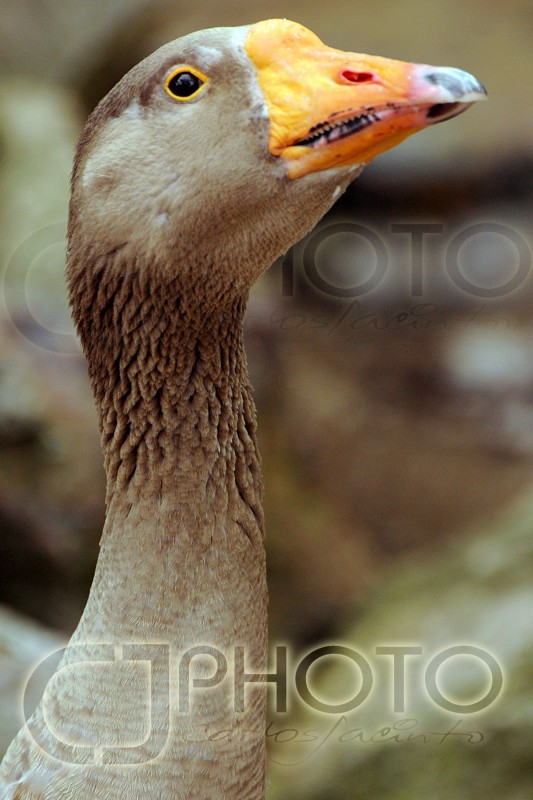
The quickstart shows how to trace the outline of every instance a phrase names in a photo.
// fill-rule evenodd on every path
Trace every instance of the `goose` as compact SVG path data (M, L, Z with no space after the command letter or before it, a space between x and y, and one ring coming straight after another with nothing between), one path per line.
M37 709L10 746L0 772L1 800L208 799L259 800L265 796L265 736L267 665L267 609L261 469L256 440L256 421L243 344L243 317L249 289L266 268L314 226L367 163L414 132L459 114L486 94L474 76L457 69L414 64L332 49L305 27L287 20L269 20L245 26L198 31L165 45L132 69L95 108L81 134L73 167L68 234L67 271L71 308L86 357L98 412L107 481L106 517L94 580L83 616Z

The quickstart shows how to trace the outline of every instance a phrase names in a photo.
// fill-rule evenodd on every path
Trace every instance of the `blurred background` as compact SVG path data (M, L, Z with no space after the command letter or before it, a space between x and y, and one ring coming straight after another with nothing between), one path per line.
M269 800L427 800L530 799L533 794L533 334L530 309L533 302L533 97L531 93L533 10L530 0L511 0L504 8L494 0L377 0L370 4L330 0L326 7L296 0L217 3L181 0L2 0L0 47L0 399L0 754L21 724L20 696L31 667L68 637L80 616L92 577L104 512L104 481L95 416L83 360L69 321L63 274L68 182L74 144L89 110L131 66L162 43L196 29L284 16L304 23L333 47L470 70L487 85L491 99L458 118L417 135L369 166L313 234L266 274L252 294L248 318L248 352L258 409L265 476L272 643L289 643L294 658L333 641L365 655L374 675L374 687L367 701L350 714L321 713L297 702L270 727ZM457 645L476 646L491 654L504 672L503 690L482 713L447 712L427 696L423 671L433 656ZM438 675L441 693L463 707L484 697L490 686L490 674L479 658L455 657ZM334 706L358 692L357 670L344 659L328 657L310 671L314 694ZM392 659L376 655L376 648L406 644L423 649L407 659L405 709L392 707ZM407 729L421 736L402 744Z

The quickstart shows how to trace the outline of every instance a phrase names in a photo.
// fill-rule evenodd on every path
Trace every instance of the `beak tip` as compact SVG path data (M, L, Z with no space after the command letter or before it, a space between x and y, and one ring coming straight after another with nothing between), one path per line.
M487 99L487 91L484 85L470 73L456 68L448 67L432 67L424 65L417 65L414 74L414 87L417 93L431 92L433 101L443 103L471 103Z

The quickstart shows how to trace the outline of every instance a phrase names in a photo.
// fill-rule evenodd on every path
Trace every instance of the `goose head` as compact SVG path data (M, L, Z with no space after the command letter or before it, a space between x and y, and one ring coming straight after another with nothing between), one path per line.
M207 29L168 43L135 67L110 91L91 116L80 141L73 174L69 238L70 283L93 265L105 261L107 270L148 270L153 279L177 281L177 291L208 313L210 303L219 303L245 293L260 273L317 223L333 202L369 161L416 131L456 115L486 95L484 89L474 77L457 69L431 67L341 51L325 46L315 34L298 24L285 20L268 20L247 27Z

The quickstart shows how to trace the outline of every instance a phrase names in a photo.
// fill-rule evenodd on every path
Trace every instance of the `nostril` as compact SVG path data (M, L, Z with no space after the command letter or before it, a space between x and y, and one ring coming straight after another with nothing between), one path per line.
M375 81L375 76L372 72L364 71L360 71L362 72L346 69L341 72L341 78L345 81L349 83L360 83L371 82Z

